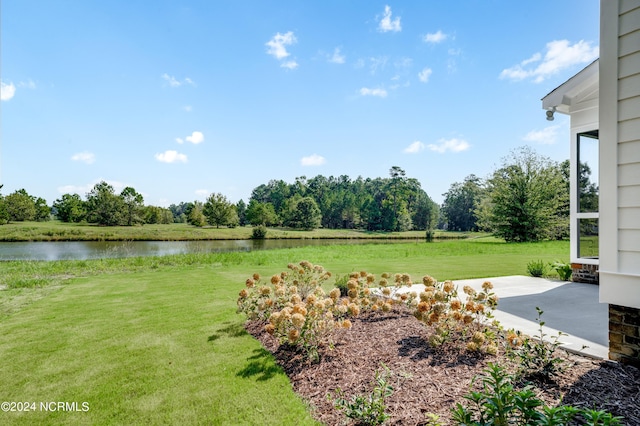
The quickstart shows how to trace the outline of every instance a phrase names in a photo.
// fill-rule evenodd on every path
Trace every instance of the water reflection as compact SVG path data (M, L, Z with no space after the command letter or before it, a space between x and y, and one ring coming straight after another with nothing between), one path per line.
M109 241L105 242L87 241L59 242L0 242L0 260L44 260L48 261L73 259L78 260L102 258L114 258L148 256L159 256L179 254L260 250L314 246L354 244L389 244L407 242L420 242L424 240L374 240L334 239L330 240L322 239L293 239L271 240L226 240L204 241Z

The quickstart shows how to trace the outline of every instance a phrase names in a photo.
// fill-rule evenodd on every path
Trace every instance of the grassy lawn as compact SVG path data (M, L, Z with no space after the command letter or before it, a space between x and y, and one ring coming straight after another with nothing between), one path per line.
M0 262L0 377L0 401L71 402L88 402L88 412L54 412L0 413L0 424L272 424L284 425L314 424L307 407L292 391L287 378L268 353L242 329L243 318L235 313L235 299L246 278L255 271L267 276L285 270L287 263L307 260L324 266L336 276L355 270L365 270L377 274L384 272L407 272L417 279L428 273L442 280L520 274L526 274L526 264L532 260L568 260L569 242L548 242L532 244L507 244L489 238L471 240L383 245L312 247L306 248L252 252L200 254L162 257L49 262Z
M104 241L170 241L232 239L250 239L252 232L252 227L223 228L207 227L200 228L185 224L155 224L140 226L120 226L104 227L91 224L80 224L64 223L57 220L47 222L15 222L0 226L0 241ZM268 228L267 238L279 239L330 238L392 238L425 239L425 231L389 232L371 232L359 230L348 230L318 229L310 231L304 231L285 228ZM459 238L481 234L437 231L436 238Z

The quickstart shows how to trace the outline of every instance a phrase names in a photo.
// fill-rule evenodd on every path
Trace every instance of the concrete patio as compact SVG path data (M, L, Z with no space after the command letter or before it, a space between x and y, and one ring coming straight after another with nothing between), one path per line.
M547 339L558 335L559 331L568 334L561 336L562 347L568 350L597 358L608 359L608 305L598 303L598 286L594 285L523 276L498 277L454 281L461 293L465 284L480 291L483 281L490 281L494 287L493 291L499 298L498 307L494 314L506 330L513 328L531 336L539 335L539 326L536 320L538 307L544 312L541 318L545 323L543 331ZM409 291L423 291L423 284L415 284Z

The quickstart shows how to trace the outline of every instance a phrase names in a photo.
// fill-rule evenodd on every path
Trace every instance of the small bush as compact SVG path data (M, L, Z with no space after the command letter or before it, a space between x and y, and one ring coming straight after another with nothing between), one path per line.
M562 371L564 360L556 355L556 351L561 344L559 340L565 333L560 332L555 336L549 342L545 340L546 335L543 329L545 322L541 320L543 312L539 307L535 307L538 314L537 321L539 325L539 335L531 337L527 336L523 336L518 332L510 331L507 336L508 343L511 348L507 353L509 357L516 360L519 366L518 375L525 378L534 378L536 377L548 380Z
M538 399L531 387L527 386L521 390L516 390L513 384L514 378L508 375L503 367L490 363L483 376L479 376L482 381L482 391L469 393L463 397L470 402L466 407L458 402L452 411L455 424L468 425L519 425L523 426L536 425L568 425L574 417L579 416L586 421L585 425L620 425L622 419L603 411L581 409L570 406L547 407L542 400Z
M541 260L535 260L537 261L532 261L527 264L527 270L530 275L534 277L540 277L544 276L547 270L547 265Z
M571 264L566 263L557 261L553 263L552 262L551 266L556 272L561 280L564 281L568 281L571 279L572 273L572 269Z
M267 230L266 226L262 225L257 225L259 226L255 226L252 230L252 234L251 238L254 239L265 239L267 234Z
M482 284L482 292L478 292L469 286L465 286L463 290L466 296L465 302L458 296L458 292L452 281L439 282L429 275L422 278L426 290L420 293L419 301L415 307L414 316L427 325L434 327L435 333L429 338L429 344L433 347L438 347L446 343L462 345L468 351L496 355L498 350L496 332L486 325L487 320L493 318L492 311L497 307L498 297L492 291L493 286L488 280Z
M348 288L347 283L349 279L349 276L350 275L346 274L336 278L335 285L335 287L339 289L340 290L340 294L342 297L346 297L348 293Z
M339 387L335 392L336 396L333 402L336 408L344 411L345 415L353 420L360 425L381 425L390 417L386 412L385 399L393 394L393 388L388 382L391 372L383 363L384 372L375 371L375 386L370 394L352 396L350 400L347 400L343 391ZM327 396L331 401L331 395Z
M428 230L427 230L425 234L425 238L426 242L433 242L434 237L436 232L430 229Z

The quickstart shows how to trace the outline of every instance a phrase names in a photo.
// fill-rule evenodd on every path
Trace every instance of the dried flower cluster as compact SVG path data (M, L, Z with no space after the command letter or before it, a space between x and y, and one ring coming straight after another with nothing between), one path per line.
M287 270L273 276L266 282L257 273L246 280L246 287L240 291L238 301L238 312L245 313L250 320L261 320L266 322L265 331L279 340L280 344L287 343L302 348L310 360L318 360L322 349L332 347L334 332L351 328L350 318L358 316L362 311L389 312L395 304L403 304L413 309L415 317L435 330L429 341L431 346L436 347L448 342L461 343L467 350L493 354L497 353L496 336L486 322L497 305L497 297L491 292L492 286L490 282L485 282L480 293L469 287L464 287L465 301L459 299L457 289L451 281L439 282L427 275L422 280L426 290L419 295L402 288L414 284L409 274L382 274L379 280L372 274L362 271L349 274L346 297L341 297L340 289L334 288L327 294L322 286L331 276L323 267L304 261L297 264L289 264Z
M432 276L426 276L422 278L426 289L419 294L419 300L413 314L417 319L434 328L435 332L429 339L430 345L436 347L448 342L462 343L466 349L473 352L477 351L494 355L498 352L497 337L493 328L489 327L488 320L492 318L492 312L497 306L497 296L491 292L493 285L487 281L483 283L481 293L468 286L464 286L465 301L460 298L457 288L452 281L437 282Z

